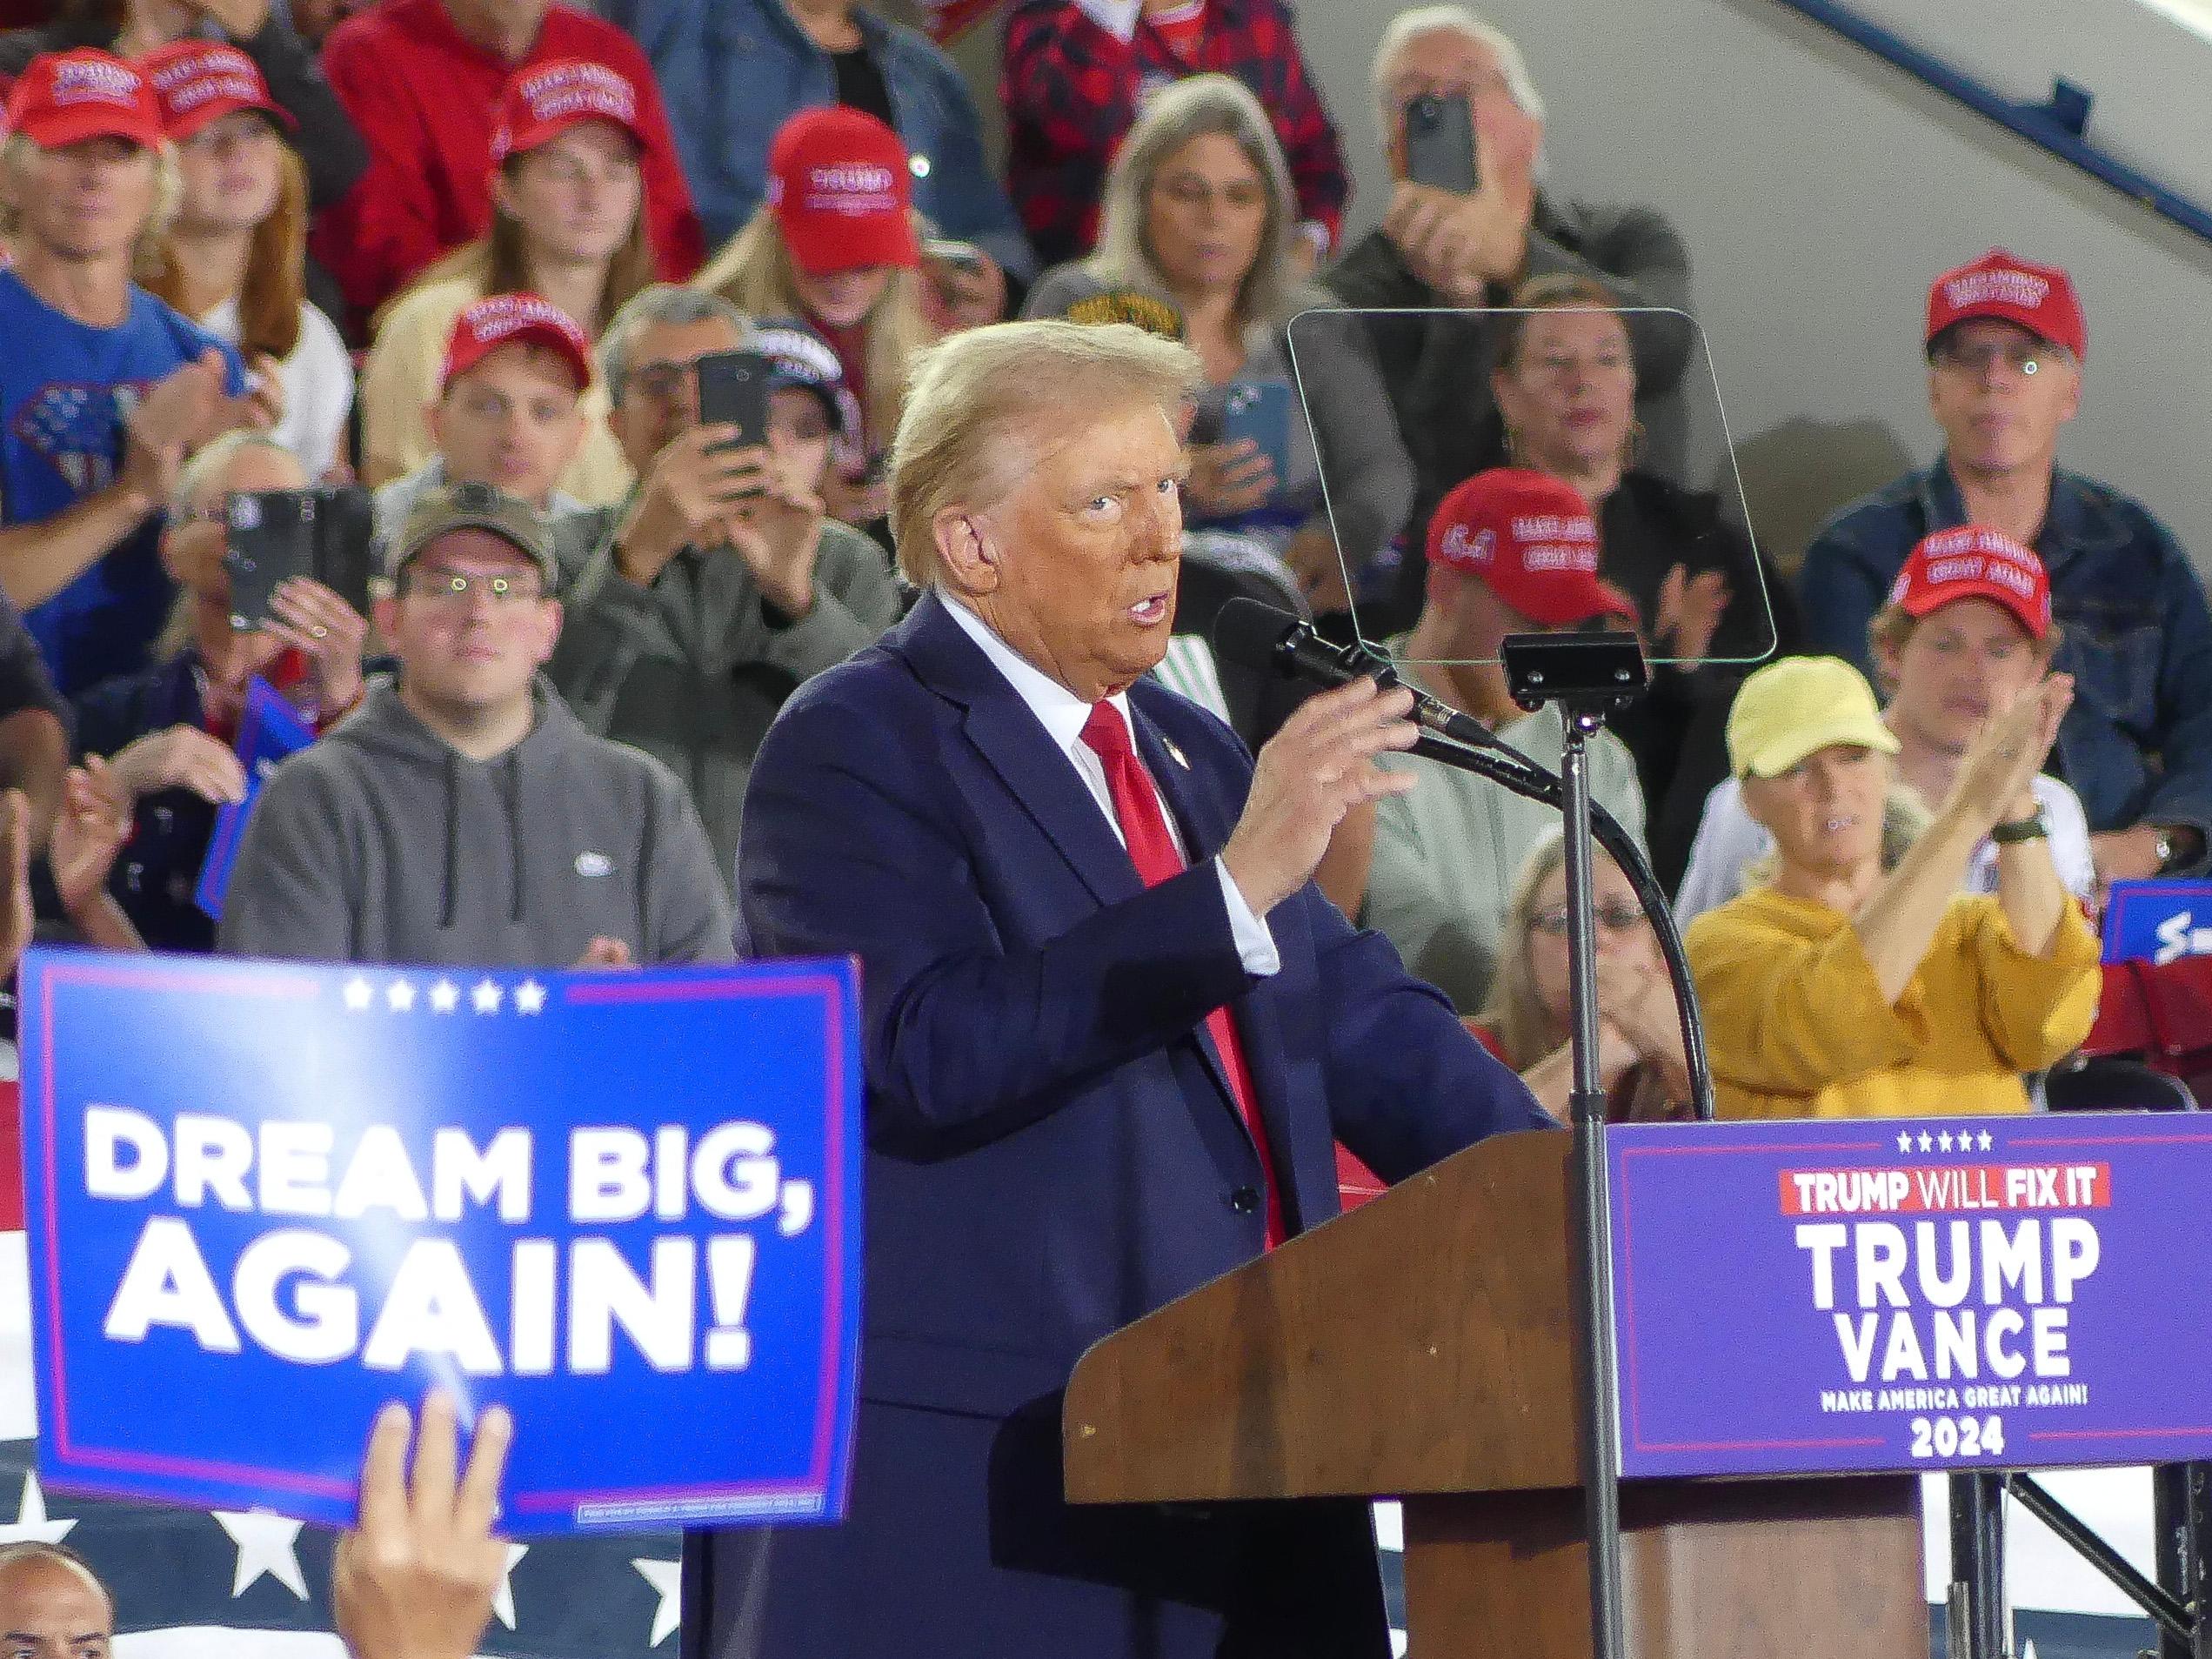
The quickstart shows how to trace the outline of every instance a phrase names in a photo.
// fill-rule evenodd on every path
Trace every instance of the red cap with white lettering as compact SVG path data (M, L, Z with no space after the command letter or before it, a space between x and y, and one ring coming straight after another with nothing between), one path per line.
M522 342L545 347L564 359L574 372L579 394L591 386L592 376L591 345L578 324L558 308L533 293L493 295L469 304L458 317L452 329L440 378L441 394L455 378L476 366L494 350L509 343Z
M2064 348L2079 360L2086 355L2086 326L2076 293L2065 270L2022 260L2001 249L1994 249L1979 259L1939 277L1929 290L1924 342L1931 346L1941 333L1959 323L1986 317L2013 323L2046 342Z
M627 77L605 64L585 59L558 59L526 67L511 76L503 89L491 152L494 164L537 148L585 121L600 120L623 129L641 146L647 141L640 125L636 90Z
M1616 617L1634 628L1639 620L1636 605L1622 591L1601 579L1598 530L1587 504L1571 485L1530 469L1493 468L1463 481L1443 498L1430 522L1428 559L1478 576L1504 604L1536 624L1550 628L1570 627L1601 617Z
M141 67L150 79L159 100L168 136L180 144L222 117L244 110L262 114L286 130L297 129L296 119L274 101L260 69L244 52L228 43L189 38L158 47L141 59Z
M107 52L88 48L34 57L11 90L6 114L6 130L48 151L98 137L120 137L146 149L159 147L164 137L162 114L151 84L132 65Z
M1970 525L1933 532L1915 545L1893 585L1888 602L1915 619L1923 618L1941 606L1966 598L1984 598L2010 611L2035 640L2047 638L2052 627L2052 599L2046 567L2035 552L2001 531Z
M917 267L921 251L912 221L908 154L895 131L873 116L842 105L804 109L786 121L771 141L766 196L796 264L806 275L823 276L871 266Z

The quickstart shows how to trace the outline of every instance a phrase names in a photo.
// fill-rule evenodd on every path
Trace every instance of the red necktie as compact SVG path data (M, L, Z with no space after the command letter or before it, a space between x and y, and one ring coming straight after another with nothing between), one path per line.
M1127 721L1111 702L1095 704L1079 736L1103 764L1109 795L1137 873L1148 888L1183 872L1186 866L1170 833L1156 789L1134 753ZM1229 1084L1230 1092L1259 1154L1266 1197L1266 1242L1271 1249L1286 1236L1267 1141L1240 1037L1226 1006L1210 1012L1206 1020Z

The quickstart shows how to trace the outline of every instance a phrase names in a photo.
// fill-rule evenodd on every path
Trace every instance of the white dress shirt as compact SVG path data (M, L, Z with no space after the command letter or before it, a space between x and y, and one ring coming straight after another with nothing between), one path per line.
M1025 659L963 604L940 591L949 613L1013 688L1078 773L1118 840L1126 846L1126 838L1114 810L1103 761L1080 738L1093 707ZM1266 923L1252 910L1225 866L1216 858L1214 863L1240 956L1247 973L1256 977L1271 976L1280 969L1280 957ZM1188 851L1180 829L1163 799L1160 812L1180 854L1188 865ZM1133 722L1126 692L1109 699L1129 725L1134 746Z

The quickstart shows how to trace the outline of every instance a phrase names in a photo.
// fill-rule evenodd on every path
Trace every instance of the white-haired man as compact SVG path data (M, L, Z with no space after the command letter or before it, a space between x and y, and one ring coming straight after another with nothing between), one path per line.
M1195 353L1131 326L1037 321L980 329L945 340L919 365L893 450L892 520L906 573L930 589L911 616L875 646L801 686L768 734L751 778L738 881L748 933L767 954L858 954L865 966L869 1159L864 1394L848 1523L718 1540L693 1633L713 1656L1061 1659L1367 1659L1389 1651L1365 1515L1357 1505L1194 1516L1075 1511L1060 1496L1060 1394L1076 1359L1092 1341L1336 1212L1333 1134L1394 1179L1489 1134L1543 1123L1518 1080L1476 1050L1439 993L1408 978L1385 940L1354 933L1309 880L1335 826L1353 806L1411 786L1373 763L1413 739L1407 696L1363 681L1309 699L1253 762L1218 719L1146 678L1169 639L1181 539L1180 411L1201 374Z
M1679 392L1695 338L1688 316L1689 261L1684 244L1665 217L1648 207L1582 205L1539 187L1546 110L1515 43L1466 6L1438 3L1400 11L1385 28L1373 62L1379 134L1396 181L1380 226L1351 249L1323 282L1348 307L1364 310L1503 307L1527 279L1566 272L1601 279L1627 308L1672 307L1683 314L1630 319L1646 464L1670 475L1680 470L1685 434ZM1472 474L1509 460L1507 438L1487 391L1493 345L1482 318L1371 318L1376 352L1418 478L1407 546L1423 546L1429 517L1444 492ZM1463 192L1408 177L1407 111L1422 99L1466 99L1473 127L1475 188ZM1426 561L1406 559L1390 625L1407 626L1420 605Z

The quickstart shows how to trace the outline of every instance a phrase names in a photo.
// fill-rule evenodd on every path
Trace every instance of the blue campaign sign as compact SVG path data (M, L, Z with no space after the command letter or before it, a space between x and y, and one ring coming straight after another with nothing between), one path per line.
M332 967L35 949L24 960L21 1001L24 1165L43 1478L54 1486L214 1508L262 1507L328 1525L351 1522L364 1438L378 1405L444 1386L473 1414L504 1402L517 1419L502 1522L513 1534L840 1517L845 1495L858 1336L861 1161L856 966L842 960L621 973L529 973Z
M236 746L245 773L246 792L242 802L224 804L218 811L195 893L195 903L207 915L220 921L231 874L246 822L269 773L280 760L314 742L316 733L288 700L257 676L248 685Z
M2188 956L2212 955L2212 880L2163 879L2115 881L2108 894L2102 930L2102 960L2108 963L2145 961L2162 966Z
M1936 1120L1865 1120L1621 1127L1609 1131L1618 1348L1621 1381L1622 1472L1627 1477L2153 1463L2212 1455L2212 1262L2202 1241L2202 1194L2212 1182L2212 1120L2191 1114L2099 1114Z

